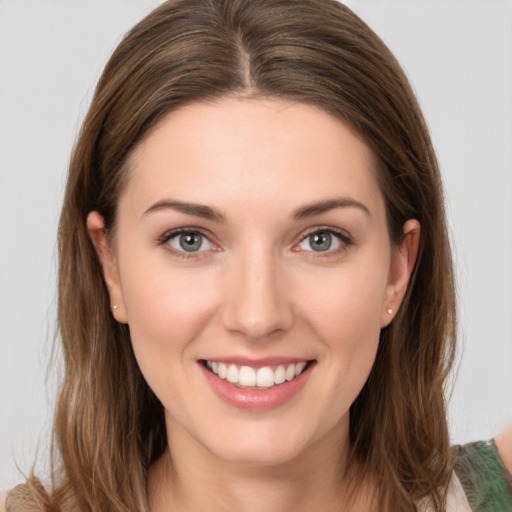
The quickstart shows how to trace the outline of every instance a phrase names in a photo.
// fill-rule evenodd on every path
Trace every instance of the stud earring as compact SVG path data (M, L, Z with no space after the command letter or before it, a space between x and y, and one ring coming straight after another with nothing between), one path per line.
M117 305L113 304L115 305L112 305L111 309L113 313L117 308Z
M393 311L390 307L388 310L387 308L387 313L390 315L394 314L393 313Z

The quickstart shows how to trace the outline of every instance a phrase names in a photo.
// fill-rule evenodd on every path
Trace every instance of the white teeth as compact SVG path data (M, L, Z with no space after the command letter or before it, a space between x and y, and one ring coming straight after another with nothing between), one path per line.
M291 364L286 368L285 376L287 381L288 381L292 380L295 376L295 365Z
M228 367L226 379L229 382L234 383L238 383L239 379L239 371L237 366L233 364L232 364Z
M262 367L256 370L248 366L238 366L234 364L228 364L212 361L206 361L206 365L210 370L221 378L229 382L246 387L269 388L275 385L279 385L287 381L291 381L302 373L307 365L305 361L296 364L280 365L274 368L268 366Z
M302 362L295 365L295 376L297 376L301 374L305 367L307 363L306 362Z
M255 386L257 381L256 373L254 369L250 367L246 366L241 366L239 373L239 384L243 386Z
M274 385L274 374L273 370L269 367L262 367L257 372L257 386L266 388L270 387Z
M274 378L275 384L282 384L286 379L285 369L283 365L279 365L276 369L274 373Z
M227 365L223 363L218 363L218 376L223 379L226 379L227 373Z

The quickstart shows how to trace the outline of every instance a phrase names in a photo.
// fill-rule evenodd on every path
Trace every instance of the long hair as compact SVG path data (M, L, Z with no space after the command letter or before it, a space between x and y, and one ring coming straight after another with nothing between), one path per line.
M166 114L188 103L234 95L282 98L317 106L350 126L369 145L377 160L377 178L385 200L391 244L400 243L404 223L413 217L421 222L421 237L417 261L403 302L393 322L382 330L378 352L371 374L350 411L350 467L355 483L369 473L376 479L380 511L413 511L420 499L429 499L437 511L445 510L445 494L452 470L443 386L453 360L455 336L454 282L440 175L428 130L408 81L393 55L371 29L345 6L333 0L170 0L161 5L129 31L112 55L100 79L72 155L59 228L58 322L65 364L65 376L56 407L53 443L61 464L53 471L54 487L47 495L35 477L14 491L8 506L15 511L17 499L31 499L36 510L61 511L68 505L79 512L127 512L147 510L146 481L148 468L163 452L167 444L162 406L144 381L133 354L128 327L114 321L101 268L86 227L87 214L96 209L104 217L107 233L115 233L117 203L126 183L126 159Z

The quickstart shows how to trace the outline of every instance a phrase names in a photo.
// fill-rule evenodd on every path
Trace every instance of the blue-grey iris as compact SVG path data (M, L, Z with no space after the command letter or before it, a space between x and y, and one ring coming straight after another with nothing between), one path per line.
M330 249L332 242L332 236L328 233L315 233L309 237L309 242L311 247L313 251L326 251Z
M203 240L201 235L197 233L186 233L179 236L179 241L180 247L184 250L188 252L193 252L199 250L201 247Z

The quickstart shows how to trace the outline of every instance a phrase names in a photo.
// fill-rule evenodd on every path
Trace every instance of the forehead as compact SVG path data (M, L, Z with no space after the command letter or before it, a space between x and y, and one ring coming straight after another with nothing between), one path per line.
M211 103L193 103L168 114L134 151L128 162L129 174L125 193L134 207L158 201L165 195L198 202L229 201L234 205L237 199L259 203L261 207L278 198L281 204L304 203L334 195L354 195L371 203L383 202L375 175L375 166L372 152L362 139L342 121L311 105L278 99L253 99L225 98Z

